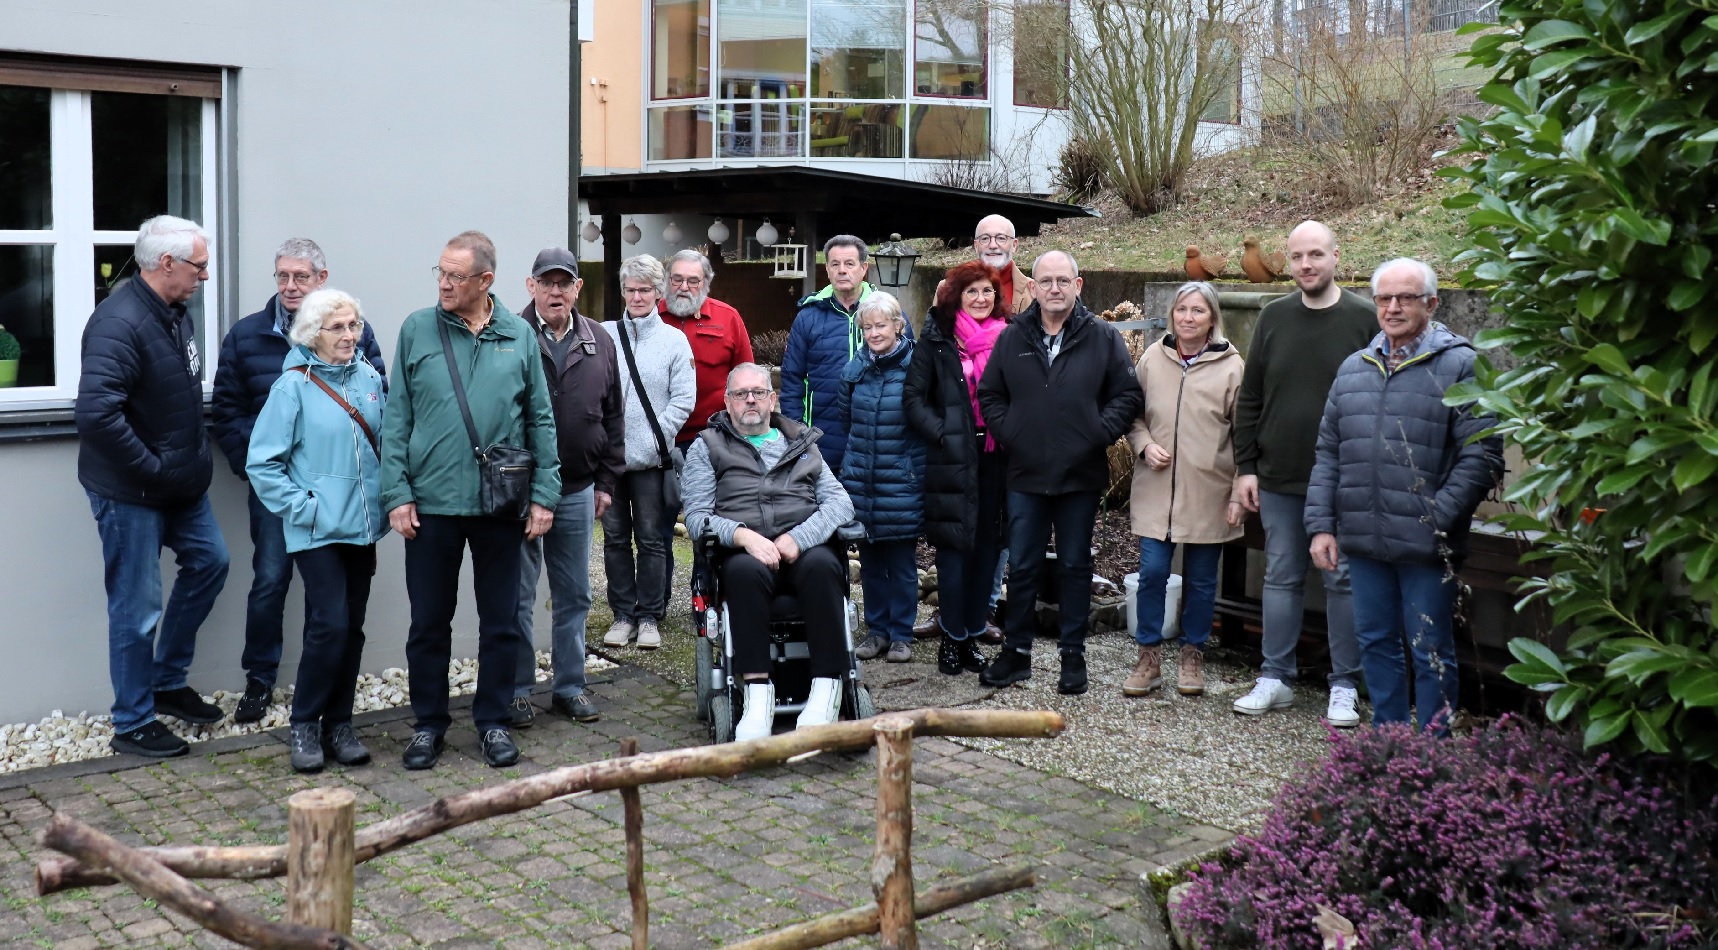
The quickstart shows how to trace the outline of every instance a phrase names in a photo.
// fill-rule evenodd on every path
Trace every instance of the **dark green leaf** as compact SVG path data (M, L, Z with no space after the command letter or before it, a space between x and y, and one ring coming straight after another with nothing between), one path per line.
M1624 732L1632 718L1628 712L1624 711L1601 718L1592 719L1584 731L1583 740L1585 747L1590 748L1613 741Z
M1653 721L1653 717L1638 712L1633 715L1632 720L1636 737L1647 750L1660 754L1667 754L1670 750L1662 725Z
M1632 376L1632 367L1619 349L1614 344L1602 343L1587 350L1586 359L1615 376L1628 377Z
M1685 492L1705 481L1718 471L1718 457L1703 451L1691 451L1684 455L1677 465L1673 473L1673 482L1678 490Z
M1575 41L1591 41L1595 39L1592 32L1579 24L1564 20L1546 20L1536 24L1523 36L1522 45L1524 49L1536 51L1560 43Z

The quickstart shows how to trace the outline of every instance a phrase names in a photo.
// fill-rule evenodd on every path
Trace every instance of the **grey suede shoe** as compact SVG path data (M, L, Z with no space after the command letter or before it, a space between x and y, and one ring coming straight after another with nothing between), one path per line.
M320 723L295 723L290 726L290 764L295 771L303 773L317 772L323 769L325 760L322 744L322 731Z
M330 756L338 763L345 766L354 766L368 763L371 758L369 750L358 738L350 722L335 725L330 734L324 737L323 747L325 754Z

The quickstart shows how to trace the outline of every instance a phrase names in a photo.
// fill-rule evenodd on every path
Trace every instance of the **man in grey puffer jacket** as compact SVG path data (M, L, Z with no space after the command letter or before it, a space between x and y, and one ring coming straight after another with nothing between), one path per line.
M1313 560L1322 570L1334 569L1338 547L1350 564L1356 632L1376 724L1408 721L1408 670L1401 639L1406 630L1411 651L1416 711L1420 727L1446 735L1459 695L1452 625L1460 564L1474 511L1503 473L1501 436L1477 437L1496 420L1442 403L1450 386L1473 378L1474 348L1469 341L1430 319L1438 303L1435 272L1423 262L1398 258L1380 266L1371 280L1381 331L1369 346L1345 359L1331 388L1321 424L1305 513Z

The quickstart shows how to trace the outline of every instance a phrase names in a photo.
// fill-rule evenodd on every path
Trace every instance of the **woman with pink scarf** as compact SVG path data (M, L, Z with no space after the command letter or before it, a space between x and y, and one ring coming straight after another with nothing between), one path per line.
M948 675L981 671L988 662L976 646L984 629L995 570L1003 543L1005 486L1004 449L987 430L975 394L995 342L1011 318L1000 273L975 260L950 269L938 289L905 383L904 402L908 423L927 443L924 514L926 536L936 550L939 605L943 637L938 656L939 671Z

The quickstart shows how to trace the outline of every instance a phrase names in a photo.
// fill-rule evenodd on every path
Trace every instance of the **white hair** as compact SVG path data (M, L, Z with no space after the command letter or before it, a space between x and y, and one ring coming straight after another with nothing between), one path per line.
M1438 290L1436 272L1430 265L1416 259L1403 257L1390 260L1380 265L1373 273L1370 283L1372 291L1375 296L1378 292L1380 278L1388 271L1403 266L1415 268L1422 278L1422 293L1431 296L1436 296Z
M713 266L705 255L693 249L683 249L670 256L666 263L668 269L672 270L674 264L682 262L695 262L700 265L706 286L713 282L714 272Z
M756 374L762 377L768 387L773 391L773 385L770 370L754 362L743 362L733 367L727 377L727 386L731 387L736 378L744 374Z
M280 245L275 254L275 262L277 266L279 261L283 259L305 260L309 263L313 272L319 273L327 269L324 252L316 242L307 238L294 237L288 239Z
M140 226L134 247L134 258L141 271L154 271L160 269L160 258L165 255L188 260L193 254L195 241L200 238L208 245L208 234L196 222L169 215L158 215L147 220Z
M628 280L650 284L661 295L665 295L666 275L660 262L651 255L638 255L624 260L617 270L617 281L623 284Z
M292 342L314 349L313 341L321 330L327 317L345 308L350 308L362 327L363 314L359 301L345 292L334 289L321 289L304 297L295 315L288 334Z
M884 291L875 291L860 302L855 312L855 321L862 324L866 316L872 314L881 314L889 319L899 334L905 329L905 318L900 304L896 297Z

